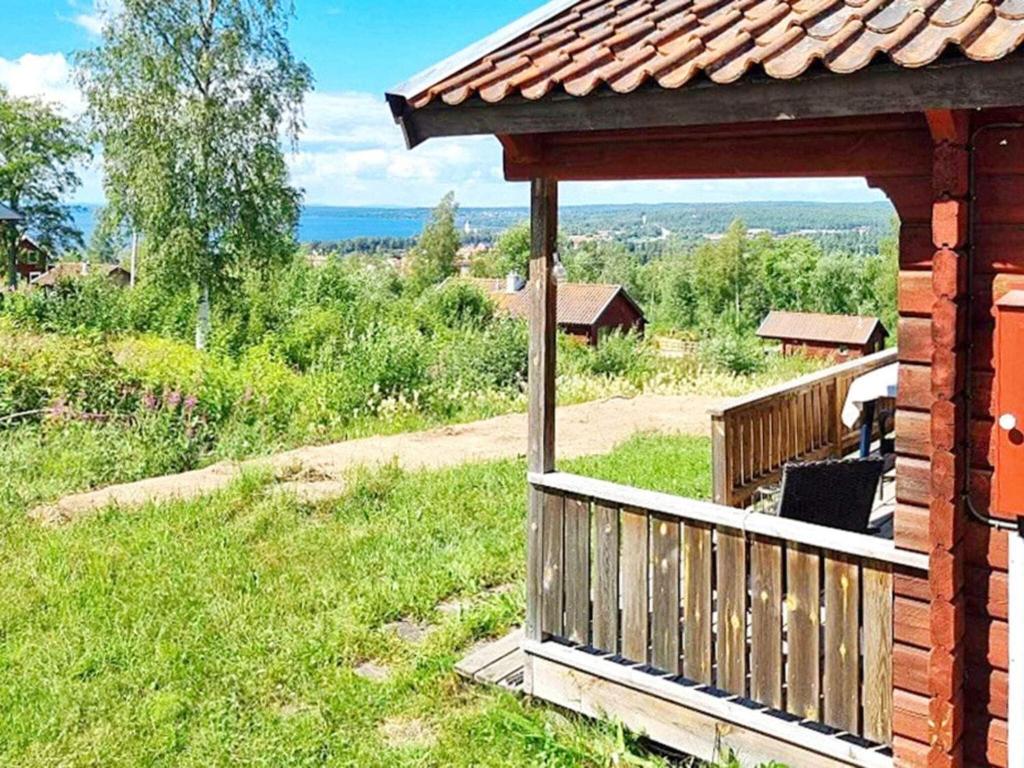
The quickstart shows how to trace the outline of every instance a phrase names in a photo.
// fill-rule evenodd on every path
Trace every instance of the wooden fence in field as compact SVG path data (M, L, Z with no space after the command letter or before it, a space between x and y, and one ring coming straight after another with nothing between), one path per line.
M846 363L732 401L712 411L713 498L716 503L741 508L747 506L758 488L778 481L783 465L792 461L810 461L842 456L857 444L859 431L845 426L840 416L852 381L864 373L897 362L897 350L893 349Z
M695 357L699 356L701 349L701 342L694 340L679 339L666 336L656 336L652 339L661 357L679 359Z
M927 557L897 549L890 540L823 529L817 526L562 473L530 475L530 483L544 498L541 526L543 573L540 617L544 635L577 644L591 654L642 666L659 680L669 676L720 698L746 701L748 710L790 712L794 722L817 723L883 746L892 741L893 572L927 570Z

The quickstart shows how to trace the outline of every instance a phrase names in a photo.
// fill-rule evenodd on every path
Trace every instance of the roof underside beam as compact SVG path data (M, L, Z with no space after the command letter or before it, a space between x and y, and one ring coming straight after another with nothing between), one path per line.
M912 176L930 173L932 159L930 135L923 114L727 125L706 128L644 129L603 132L577 132L500 138L505 149L504 163L506 180L518 181L541 177L568 181L817 177L866 177Z
M1024 55L1013 54L1000 61L980 63L957 57L913 70L886 63L841 76L822 69L788 81L752 76L726 86L704 81L671 91L652 85L624 95L605 90L581 98L555 93L535 102L513 96L492 105L476 98L453 107L437 101L419 110L411 110L401 97L389 96L397 121L401 124L410 147L432 137L491 134L500 135L707 125L742 122L777 121L884 114L896 110L916 113L928 110L1006 107L1019 104L1024 87Z

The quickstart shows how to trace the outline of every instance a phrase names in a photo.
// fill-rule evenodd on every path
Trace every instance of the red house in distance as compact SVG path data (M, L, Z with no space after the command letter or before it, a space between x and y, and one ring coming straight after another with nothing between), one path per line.
M772 311L766 317L757 332L759 338L781 342L783 354L787 356L801 353L812 357L833 359L838 362L860 358L883 350L889 333L880 320L874 317L838 315L780 311Z
M642 310L622 285L582 283L561 283L559 287L556 317L557 326L564 332L592 346L597 346L602 335L615 331L626 333L635 332L643 336L647 322ZM485 292L502 312L526 320L529 316L529 296L522 283L511 275L507 280L475 278L463 278Z

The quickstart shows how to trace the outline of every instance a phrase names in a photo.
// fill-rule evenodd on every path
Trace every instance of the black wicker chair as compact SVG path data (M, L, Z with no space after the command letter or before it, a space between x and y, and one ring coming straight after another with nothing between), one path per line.
M868 532L871 513L874 506L875 496L883 473L885 461L882 457L875 456L863 459L786 464L784 468L778 510L778 516L860 534Z

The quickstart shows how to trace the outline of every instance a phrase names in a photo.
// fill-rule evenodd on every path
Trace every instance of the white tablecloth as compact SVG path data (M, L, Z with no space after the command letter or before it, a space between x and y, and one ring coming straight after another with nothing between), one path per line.
M882 398L896 398L898 383L899 363L894 364L872 371L854 380L851 385L841 416L844 424L851 428L857 425L860 420L864 404Z

